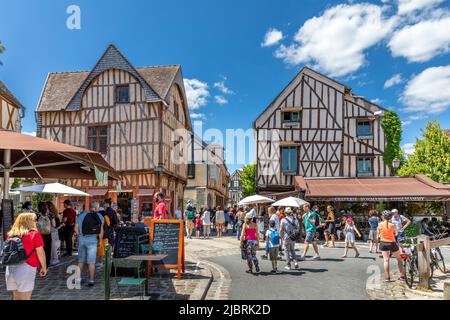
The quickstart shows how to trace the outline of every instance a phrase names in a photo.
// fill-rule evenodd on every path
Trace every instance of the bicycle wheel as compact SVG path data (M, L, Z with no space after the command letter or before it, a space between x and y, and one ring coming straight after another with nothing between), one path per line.
M415 272L414 261L408 258L403 264L404 264L405 274L405 282L409 288L412 288L414 282Z
M446 272L446 268L444 259L442 254L439 248L435 248L434 252L431 254L434 256L434 260L436 265L442 273L444 273Z

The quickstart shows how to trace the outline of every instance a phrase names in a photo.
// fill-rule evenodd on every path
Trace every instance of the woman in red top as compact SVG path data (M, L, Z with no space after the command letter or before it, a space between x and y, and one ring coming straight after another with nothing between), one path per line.
M8 291L13 291L13 300L30 300L34 285L37 267L41 266L40 275L42 277L46 276L47 272L46 260L43 240L41 235L37 230L36 222L37 218L36 214L32 213L21 213L16 219L11 229L7 234L8 238L17 237L21 237L26 254L30 256L25 263L14 266L7 266L5 275L7 288Z

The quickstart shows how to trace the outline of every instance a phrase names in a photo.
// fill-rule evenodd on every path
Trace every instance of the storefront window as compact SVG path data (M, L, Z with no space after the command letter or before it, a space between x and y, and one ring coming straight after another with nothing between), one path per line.
M143 217L147 217L152 215L152 200L153 200L152 196L142 196L140 197L141 209L141 214Z

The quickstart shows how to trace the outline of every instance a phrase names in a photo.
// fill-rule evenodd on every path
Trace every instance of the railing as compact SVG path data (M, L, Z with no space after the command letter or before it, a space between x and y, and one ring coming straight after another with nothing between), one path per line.
M429 236L423 235L417 236L418 242L416 246L418 253L418 259L419 279L418 288L427 290L431 290L430 280L431 278L431 249L440 247L446 245L450 245L450 237L431 241ZM450 286L446 285L447 290L450 290ZM445 291L444 294L445 297Z

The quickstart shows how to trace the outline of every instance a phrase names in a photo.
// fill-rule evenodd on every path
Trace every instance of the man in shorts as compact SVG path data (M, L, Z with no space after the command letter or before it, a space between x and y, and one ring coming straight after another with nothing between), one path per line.
M310 244L312 244L315 252L313 259L318 261L320 258L318 248L315 238L316 230L316 219L319 219L318 215L314 212L310 210L310 204L306 202L303 206L304 213L302 217L304 224L306 232L305 240L305 244L303 253L300 259L304 260Z
M405 239L405 231L407 227L411 224L411 221L407 218L405 216L401 215L397 209L390 210L392 215L391 221L396 227L398 232L397 237L397 242L401 249L403 249L402 243L404 243Z

